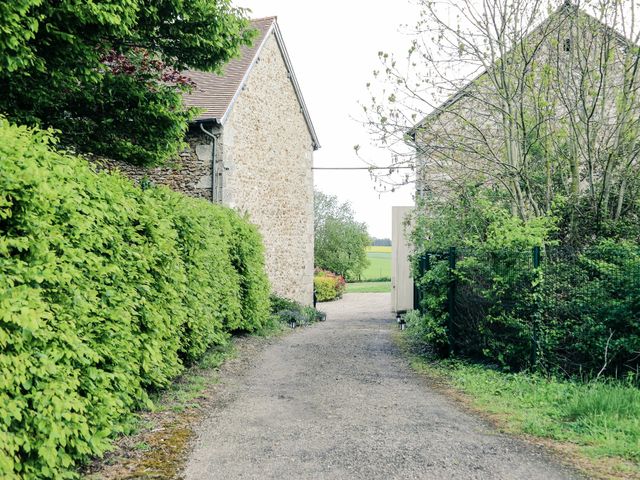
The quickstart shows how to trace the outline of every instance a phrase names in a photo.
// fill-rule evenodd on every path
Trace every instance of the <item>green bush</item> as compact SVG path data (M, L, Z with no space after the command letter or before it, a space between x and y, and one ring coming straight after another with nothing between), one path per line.
M264 248L261 236L255 227L247 221L239 217L235 212L228 210L233 232L231 248L232 263L239 275L240 295L242 299L240 322L238 328L244 331L254 331L264 326L269 316L269 295L270 287L265 273L264 256Z
M417 310L411 310L405 314L404 318L407 328L407 336L410 346L414 353L430 356L438 355L445 356L448 347L447 330L446 325L443 324L444 318L435 316L429 313L422 314Z
M549 372L594 378L600 375L620 376L640 369L640 326L637 321L640 316L640 248L634 242L603 240L579 253L551 246L542 249L542 261L539 270L533 269L531 249L510 249L487 247L459 251L454 275L449 272L447 259L437 255L430 255L430 269L416 282L423 293L421 308L424 313L410 324L411 338L423 343L422 350L437 353L441 356L452 353L458 356L487 362L514 371L530 368L542 368ZM453 319L449 315L448 284L454 276L456 283Z
M321 302L334 300L342 297L346 288L346 283L343 276L324 270L317 270L314 277L314 286L317 301Z
M283 297L271 294L270 299L271 313L276 314L281 311L286 310L299 310L303 307L297 302Z
M322 321L327 317L324 313L319 311L312 307L302 305L295 301L274 295L270 297L272 315L281 323L289 325L294 322L296 326L307 325L318 321Z
M420 308L423 314L411 329L413 338L422 338L423 350L445 355L452 354L515 371L531 368L564 375L592 378L605 375L621 377L640 368L640 324L640 247L637 239L585 237L579 247L559 238L556 216L549 215L524 221L512 215L486 192L432 211L432 215L419 217L413 237L419 252L429 252L426 272L420 272L419 254L414 258L417 285L422 293ZM450 271L447 251L450 245L457 246L455 271ZM533 249L540 246L541 262L537 270L533 264ZM455 293L453 303L449 295L454 289Z
M277 313L278 320L284 324L290 325L293 327L307 323L307 319L301 310L283 310Z
M314 289L315 287L317 301L321 302L333 300L337 298L335 287L335 281L330 278L326 277L314 277Z
M543 278L540 307L542 312L540 346L544 358L550 366L561 365L564 370L579 371L584 375L592 377L600 373L620 376L625 372L636 372L640 366L640 322L640 246L630 241L602 240L574 257L543 263Z
M261 241L255 229L231 210L163 189L141 190L121 176L94 172L84 160L52 150L56 141L50 133L13 126L0 118L0 358L0 478L73 478L75 465L107 450L114 435L128 429L132 411L150 405L147 391L164 387L189 363L198 358L210 346L224 343L232 331L258 329L269 317L268 285L264 271Z

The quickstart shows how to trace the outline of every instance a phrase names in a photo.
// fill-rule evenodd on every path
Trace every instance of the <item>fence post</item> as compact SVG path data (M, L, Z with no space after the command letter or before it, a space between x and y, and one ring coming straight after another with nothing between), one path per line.
M424 300L424 286L419 284L424 276L431 268L429 260L429 253L421 253L418 259L418 265L417 274L413 281L413 308L422 314L424 314L424 309L422 306L422 300Z
M456 279L454 273L453 273L456 267L456 260L457 258L456 247L450 247L448 252L449 268L448 302L448 324L447 328L449 340L449 347L450 353L453 353L453 329L455 317L455 306L456 284Z
M533 311L532 340L531 361L532 369L536 369L537 365L539 326L539 319L540 309L538 303L538 299L536 295L537 291L533 291L534 305L533 304L534 313ZM536 277L540 274L538 272L540 265L540 246L534 246L532 251L533 257L533 263L534 273ZM534 288L537 290L539 286L536 284Z
M421 299L421 291L419 285L421 281L424 274L424 271L422 267L422 259L424 254L420 254L418 258L417 267L413 281L413 306L414 310L418 310L422 314Z
M424 252L421 258L421 263L422 277L431 269L430 265L429 252ZM423 314L425 313L422 303L425 297L425 286L421 285L419 290L420 308L420 313Z

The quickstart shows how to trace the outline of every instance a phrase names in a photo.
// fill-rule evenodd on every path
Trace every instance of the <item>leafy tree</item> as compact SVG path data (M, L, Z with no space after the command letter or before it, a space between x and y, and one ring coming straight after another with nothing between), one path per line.
M73 0L46 1L42 0L14 0L0 5L0 111L16 122L60 129L62 143L78 150L104 155L142 165L160 164L183 146L183 135L195 112L182 106L182 94L193 85L181 72L188 68L219 72L223 64L239 53L240 46L250 43L255 31L249 29L244 10L233 7L230 0L209 1L205 0L99 0L88 2Z
M314 194L315 224L315 266L340 274L348 279L357 278L368 264L365 248L370 244L370 238L368 234L366 224L355 221L353 210L348 202L341 203L336 196L328 195L316 190Z
M315 189L314 194L314 226L316 231L329 218L333 218L346 221L352 219L353 219L354 214L350 205L348 202L340 203L338 197L333 195L328 195Z

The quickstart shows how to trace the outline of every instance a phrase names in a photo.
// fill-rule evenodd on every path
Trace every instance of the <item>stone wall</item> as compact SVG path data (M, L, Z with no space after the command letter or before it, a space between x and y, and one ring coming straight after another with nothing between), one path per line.
M274 34L267 41L242 93L238 98L224 127L222 142L224 173L223 202L241 212L246 212L263 234L266 251L267 271L275 293L308 305L312 302L314 255L313 208L313 177L312 173L313 153L312 139Z
M133 165L122 162L104 158L96 159L100 166L112 171L117 170L138 183L145 178L155 185L166 185L172 189L193 197L204 198L208 200L212 200L212 185L211 176L212 166L211 157L213 149L212 139L194 127L192 127L187 136L188 148L175 159L165 166L153 168L147 168Z

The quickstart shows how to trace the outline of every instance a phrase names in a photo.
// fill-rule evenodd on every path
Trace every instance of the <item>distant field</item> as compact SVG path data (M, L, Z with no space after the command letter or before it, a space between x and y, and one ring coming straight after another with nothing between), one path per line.
M391 282L386 281L384 282L367 282L351 283L347 284L346 293L386 293L391 291Z
M392 248L391 246L370 246L365 248L367 252L376 253L387 253L391 254Z
M371 280L390 280L391 276L391 247L385 247L380 246L376 247L367 247L367 257L369 260L370 264L364 271L360 279L364 281Z

